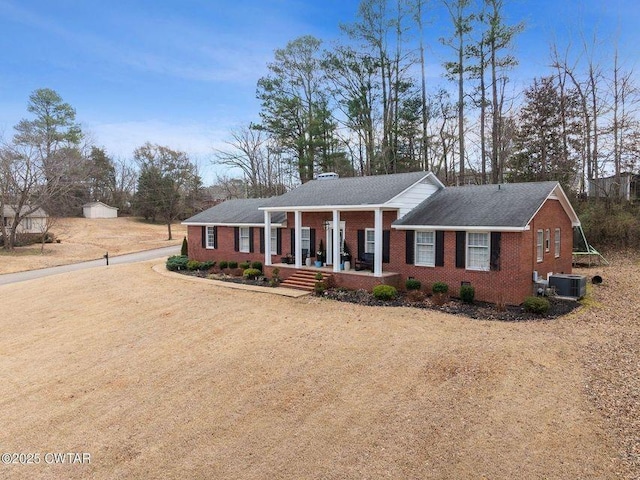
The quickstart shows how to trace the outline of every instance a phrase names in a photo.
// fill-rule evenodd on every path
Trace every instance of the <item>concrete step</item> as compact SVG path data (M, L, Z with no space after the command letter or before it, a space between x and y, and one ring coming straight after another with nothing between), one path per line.
M309 291L313 291L318 280L316 280L317 271L305 270L299 270L289 277L280 284L285 287ZM331 278L331 275L321 272L323 277L323 281L327 281L327 279Z

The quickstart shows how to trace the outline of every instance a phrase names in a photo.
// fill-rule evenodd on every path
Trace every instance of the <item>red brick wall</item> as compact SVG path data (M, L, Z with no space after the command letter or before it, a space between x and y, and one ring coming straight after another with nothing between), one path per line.
M217 226L217 249L208 249L202 247L202 227L198 226L188 226L188 253L190 258L201 261L212 260L217 262L222 261L235 261L239 262L250 261L259 261L264 263L264 254L260 252L260 227L253 227L253 243L254 249L253 253L234 252L234 227L229 227ZM280 262L279 256L273 254L272 262Z

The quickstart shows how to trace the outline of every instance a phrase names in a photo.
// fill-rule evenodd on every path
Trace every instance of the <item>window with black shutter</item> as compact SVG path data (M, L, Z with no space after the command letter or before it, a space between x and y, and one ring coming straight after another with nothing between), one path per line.
M501 235L501 232L491 232L490 259L490 270L495 271L499 271L501 266L500 265Z
M466 260L465 254L466 252L466 231L456 231L456 268L465 268Z
M415 232L412 230L407 230L405 233L406 240L405 238L406 245L405 243L405 263L410 265L414 264L414 260L415 244L414 246Z
M435 266L444 266L444 231L435 231Z

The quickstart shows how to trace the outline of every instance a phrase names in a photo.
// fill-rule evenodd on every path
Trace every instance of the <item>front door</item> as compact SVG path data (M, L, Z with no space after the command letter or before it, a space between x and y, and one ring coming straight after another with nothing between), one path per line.
M326 231L326 248L327 252L326 257L326 265L333 265L334 261L333 260L334 257L333 252L333 234L334 230L333 226L333 222L330 222L328 227ZM340 222L339 245L342 247L344 239L345 226L344 222ZM340 257L340 250L335 257L339 263Z

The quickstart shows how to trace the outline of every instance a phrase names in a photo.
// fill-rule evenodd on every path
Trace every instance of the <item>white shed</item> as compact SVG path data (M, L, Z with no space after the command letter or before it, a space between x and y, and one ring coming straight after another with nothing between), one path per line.
M83 205L83 216L86 218L117 218L118 214L117 215L118 208L109 206L101 202L90 202Z

